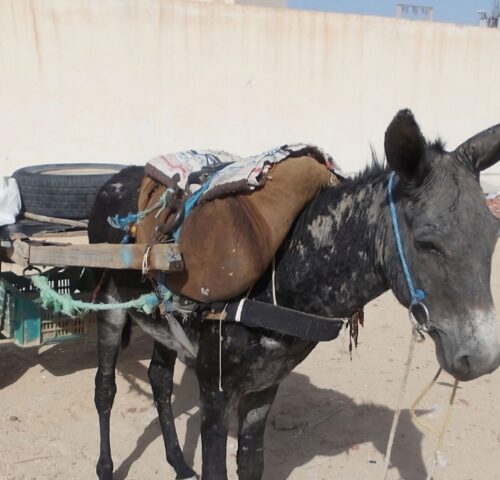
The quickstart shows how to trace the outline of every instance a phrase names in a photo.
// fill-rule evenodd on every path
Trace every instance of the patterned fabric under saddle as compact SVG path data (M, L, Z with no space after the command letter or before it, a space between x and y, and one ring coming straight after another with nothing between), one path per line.
M230 157L238 161L212 175L196 194L199 198L196 205L183 221L177 232L178 241L185 265L185 271L167 274L163 281L172 292L205 303L230 299L242 294L252 287L269 266L277 250L285 238L297 216L307 203L313 199L322 188L339 184L343 176L330 157L316 147L304 145L282 147L250 159L222 156L218 162L204 152L207 172L219 162L227 163ZM155 172L161 163L158 159L168 158L171 165L174 157L169 156L154 160L146 167L147 176L143 180L138 208L142 211L157 203L167 189L171 187L173 202L158 214L154 211L141 221L137 230L137 243L148 243L158 238L157 232L169 230L161 227L170 222L186 198L187 193L193 186L188 182L189 171L174 170L169 174Z

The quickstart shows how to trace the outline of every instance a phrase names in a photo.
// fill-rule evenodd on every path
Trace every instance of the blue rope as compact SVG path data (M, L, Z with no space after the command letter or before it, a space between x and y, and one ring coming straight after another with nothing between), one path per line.
M121 217L118 214L113 217L108 217L108 223L114 228L126 231L129 231L130 225L136 223L139 217L139 213L129 213L127 216Z
M179 238L183 224L194 208L203 194L209 187L211 181L213 177L211 177L203 184L199 190L198 190L188 198L184 204L184 216L182 224L180 225L174 233L174 239L178 242Z
M123 230L128 231L131 225L139 222L145 218L148 214L157 209L159 209L155 216L158 217L165 208L166 207L173 192L173 189L167 188L163 193L160 198L158 202L154 205L142 211L135 213L129 213L127 216L121 217L118 215L108 217L108 223L114 228Z
M127 232L132 224L138 223L147 215L155 209L159 209L156 215L157 217L167 204L169 197L172 193L172 190L167 189L156 204L145 210L135 213L130 213L126 216L122 217L116 215L107 219L109 224L113 227ZM201 187L201 188L189 197L184 204L184 222L189 215L197 204L199 200L209 187L211 181L213 177L210 177ZM178 241L182 227L182 223L175 232L174 235L175 240ZM121 243L130 243L128 235L127 234Z
M134 238L128 232L122 239L120 243L123 244L129 244L134 243Z
M184 207L184 217L187 218L193 209L197 204L200 198L203 194L208 188L210 184L210 179L203 184L199 190L198 190L186 200Z
M400 229L394 200L393 189L393 184L395 175L395 171L390 173L388 183L388 194L392 225L396 241L399 256L406 280L411 297L412 303L416 301L421 302L426 298L426 293L420 289L415 289L406 259L402 243Z

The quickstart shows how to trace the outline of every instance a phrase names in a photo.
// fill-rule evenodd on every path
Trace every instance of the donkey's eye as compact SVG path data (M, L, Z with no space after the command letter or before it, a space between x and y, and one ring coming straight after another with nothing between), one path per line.
M417 240L416 243L418 249L424 252L433 254L435 255L444 256L444 253L442 249L437 245L433 242L428 240Z

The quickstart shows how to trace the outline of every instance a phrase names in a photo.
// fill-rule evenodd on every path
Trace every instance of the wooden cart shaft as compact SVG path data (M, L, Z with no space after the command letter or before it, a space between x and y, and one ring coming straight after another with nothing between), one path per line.
M105 243L85 245L76 245L72 244L66 245L37 242L32 242L22 239L18 239L11 242L2 242L0 256L23 267L27 267L32 265L39 266L69 267L73 266L99 268L142 270L145 261L149 270L174 271L181 271L183 267L182 257L177 244L156 244L152 246L145 244L109 244Z

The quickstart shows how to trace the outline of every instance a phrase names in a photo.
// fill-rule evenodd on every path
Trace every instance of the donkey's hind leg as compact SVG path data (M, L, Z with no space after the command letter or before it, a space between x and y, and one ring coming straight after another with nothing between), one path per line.
M175 470L177 479L196 479L196 474L186 463L181 449L179 443L173 417L171 401L173 386L173 374L177 353L156 341L155 340L152 357L148 372L149 378L153 393L155 404L157 408L165 446L167 459L169 463Z
M264 466L264 432L268 415L278 389L278 384L261 391L251 392L242 397L239 402L238 413L239 423L237 463L238 478L241 480L259 480L262 478Z
M108 312L99 314L97 335L98 339L98 366L95 381L95 405L99 416L100 438L100 454L96 469L99 480L111 480L113 475L113 466L110 443L110 416L116 391L115 374L115 368L122 337L122 331L127 321L127 313L123 310L113 310ZM118 295L112 279L107 286L107 302L117 301Z

